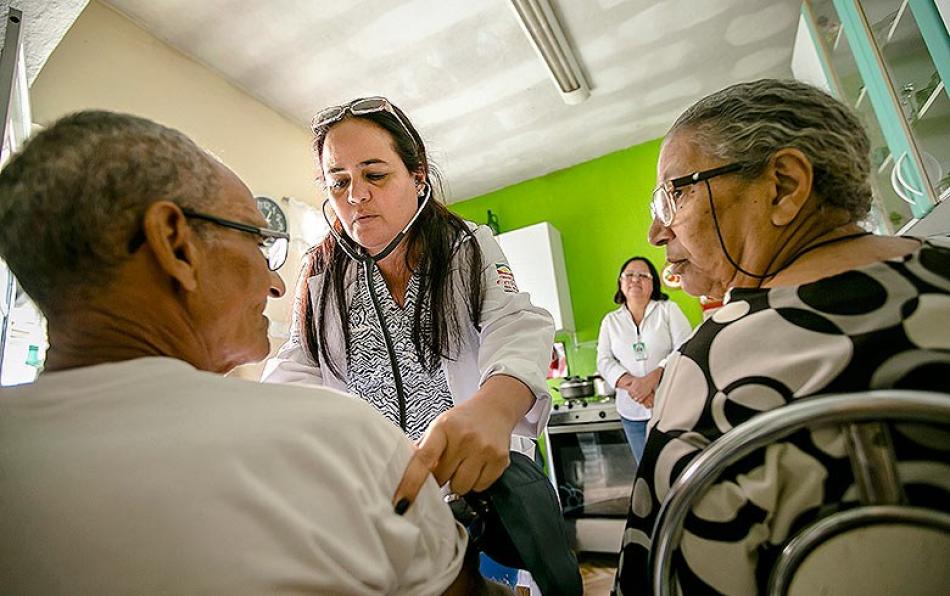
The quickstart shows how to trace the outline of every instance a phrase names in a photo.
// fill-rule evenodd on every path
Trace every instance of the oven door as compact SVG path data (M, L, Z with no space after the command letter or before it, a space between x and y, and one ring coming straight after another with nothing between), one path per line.
M547 429L547 457L551 480L555 484L568 526L574 529L575 549L602 552L616 552L620 545L627 515L637 466L619 420L601 422L559 425Z

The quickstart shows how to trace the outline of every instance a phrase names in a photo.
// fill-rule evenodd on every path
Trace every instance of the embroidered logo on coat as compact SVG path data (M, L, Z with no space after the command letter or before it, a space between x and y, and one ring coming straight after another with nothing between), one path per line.
M496 284L501 286L504 291L508 293L518 293L519 291L516 284L513 273L509 266L503 263L496 263L495 266L498 277Z

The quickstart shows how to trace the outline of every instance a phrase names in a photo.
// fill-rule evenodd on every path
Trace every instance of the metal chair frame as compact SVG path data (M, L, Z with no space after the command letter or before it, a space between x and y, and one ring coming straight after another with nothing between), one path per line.
M786 545L771 572L768 590L769 594L787 594L797 570L811 552L823 543L852 529L881 524L896 524L921 527L928 529L937 529L950 533L950 514L924 508L887 505L871 505L836 513L820 519L800 532Z
M898 390L882 390L856 393L814 396L758 415L726 433L701 452L686 468L673 484L661 508L654 528L649 559L654 594L664 596L676 593L676 583L672 559L682 537L684 522L693 505L729 466L757 450L805 428L841 424L846 436L849 456L859 492L860 506L825 517L799 532L784 548L772 570L769 594L785 594L799 565L818 545L843 532L861 526L882 523L904 523L941 529L950 533L950 515L935 511L906 506L887 425L883 422L917 422L950 425L950 395L942 393Z

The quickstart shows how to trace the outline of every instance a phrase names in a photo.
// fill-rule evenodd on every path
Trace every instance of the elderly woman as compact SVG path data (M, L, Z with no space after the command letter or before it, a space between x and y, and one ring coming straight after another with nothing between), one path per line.
M657 393L647 443L633 492L618 574L617 594L649 593L647 559L651 532L661 503L680 470L708 444L756 414L814 394L896 387L950 391L950 246L943 242L870 235L859 226L870 208L868 138L851 109L819 90L795 81L762 80L733 86L698 101L677 119L662 144L649 241L663 247L688 293L725 296L725 305L670 358ZM841 443L819 433L801 433L788 441L770 445L744 466L726 473L698 504L686 525L676 570L683 592L754 594L768 575L768 564L793 527L808 520L822 506L840 502L853 481ZM919 492L950 502L946 491L936 488ZM927 473L940 478L939 466Z

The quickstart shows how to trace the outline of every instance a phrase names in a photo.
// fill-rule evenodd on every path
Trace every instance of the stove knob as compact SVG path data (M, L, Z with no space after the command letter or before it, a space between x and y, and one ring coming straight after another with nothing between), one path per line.
M568 402L567 404L567 408L570 409L574 408L573 407L573 403L572 402Z
M606 418L606 412L602 411L600 412L599 413L599 417L602 418Z
M553 410L555 410L555 411L559 409L559 404L554 404L553 406Z
M582 407L586 407L585 408L588 406L588 402L584 401L583 403L582 401Z

